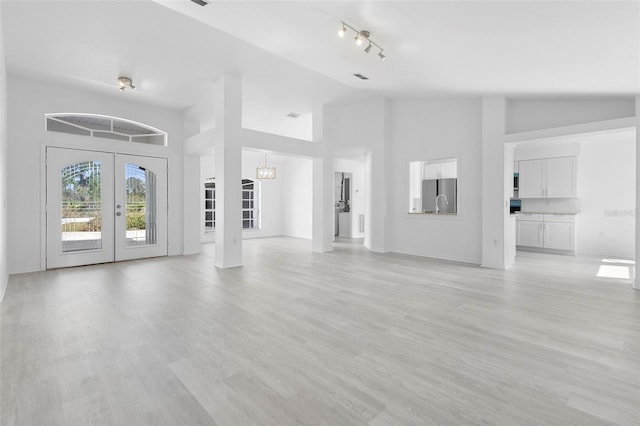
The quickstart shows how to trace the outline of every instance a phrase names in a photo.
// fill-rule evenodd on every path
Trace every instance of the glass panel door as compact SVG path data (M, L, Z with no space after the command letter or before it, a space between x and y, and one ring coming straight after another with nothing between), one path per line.
M116 260L120 260L167 255L167 160L160 158L117 154L116 159Z
M61 200L61 247L62 253L102 249L102 205L101 201L102 193L102 161L94 160L74 164L63 168L61 172L62 195Z
M113 154L97 152L56 148L48 147L47 155L47 268L64 267L113 261Z
M152 245L157 243L157 203L155 199L157 192L157 178L156 174L136 164L125 163L125 211L126 233L126 246Z
M167 255L168 228L167 207L167 159L139 156L47 147L47 244L46 265L47 269Z

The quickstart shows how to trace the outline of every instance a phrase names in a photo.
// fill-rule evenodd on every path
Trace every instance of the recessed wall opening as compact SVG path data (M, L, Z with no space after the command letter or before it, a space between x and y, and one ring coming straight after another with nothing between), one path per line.
M46 122L46 130L56 132L132 142L163 146L167 146L167 133L160 130L144 124L121 118L102 115L78 113L53 113L49 114L45 114Z

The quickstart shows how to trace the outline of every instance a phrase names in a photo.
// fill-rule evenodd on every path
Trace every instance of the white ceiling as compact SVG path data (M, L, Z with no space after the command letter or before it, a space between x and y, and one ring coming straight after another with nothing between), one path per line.
M247 127L309 138L312 105L358 100L372 96L403 97L496 94L512 96L551 95L630 95L640 93L640 3L635 1L270 1L215 0L203 8L187 0L54 1L0 0L8 72L119 96L115 80L121 73L132 77L137 88L135 99L172 108L191 108L188 116L210 124L212 87L217 76L226 72L242 75L244 82L244 120ZM353 33L341 40L336 34L342 20L357 28L371 31L371 38L384 47L388 60L381 62L374 47L368 56L353 43ZM303 114L298 120L285 117L289 111ZM367 81L357 80L352 73L361 73L371 78Z
M439 94L628 94L640 91L640 2L633 1L398 1L267 1L212 0L209 6L200 7L187 0L154 0L159 3L238 37L267 51L354 87L379 90L391 97ZM353 32L343 39L336 37L341 21L371 32L371 38L384 47L388 59L382 64L374 47L368 56L353 41ZM352 76L356 72L369 76L369 81L361 82Z

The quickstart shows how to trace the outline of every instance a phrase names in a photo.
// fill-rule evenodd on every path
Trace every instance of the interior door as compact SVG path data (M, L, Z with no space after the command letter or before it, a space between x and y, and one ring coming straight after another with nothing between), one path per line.
M118 154L115 160L115 230L116 234L115 243L115 261L167 255L167 160L162 158L126 155Z
M46 269L57 268L167 255L168 228L167 207L167 159L160 158L47 147L47 242Z
M46 268L55 268L109 262L114 260L113 206L114 196L113 154L109 153L47 147L47 243Z

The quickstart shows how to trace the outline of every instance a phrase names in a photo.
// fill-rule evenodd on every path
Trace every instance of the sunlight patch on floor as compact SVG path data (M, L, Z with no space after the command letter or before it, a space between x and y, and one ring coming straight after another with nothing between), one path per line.
M611 278L628 280L632 278L633 274L632 274L635 263L634 261L622 259L602 259L602 263L599 268L596 276L600 278Z

